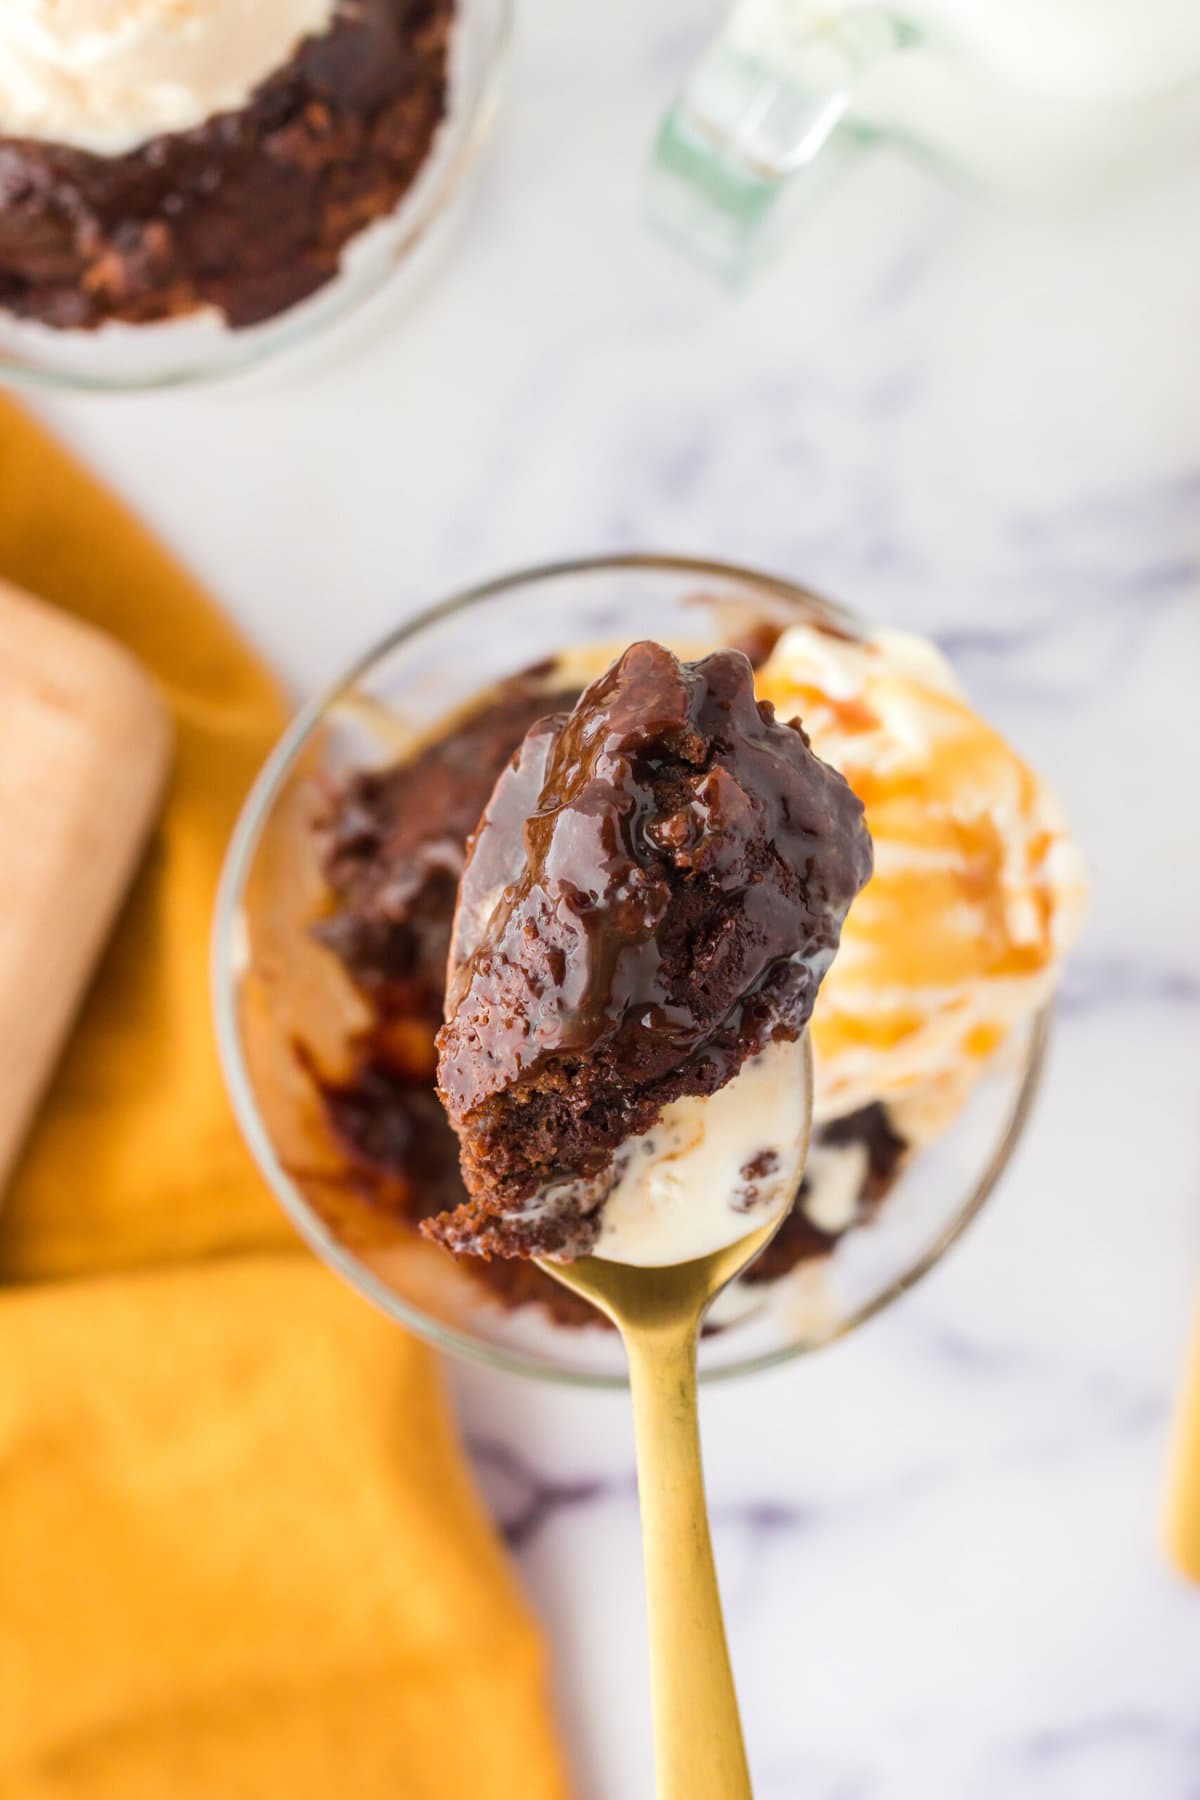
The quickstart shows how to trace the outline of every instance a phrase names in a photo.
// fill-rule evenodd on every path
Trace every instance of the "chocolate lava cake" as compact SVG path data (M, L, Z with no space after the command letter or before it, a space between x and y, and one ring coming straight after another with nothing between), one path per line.
M0 135L0 307L53 327L90 330L112 320L146 324L211 306L234 328L254 325L301 301L337 275L344 248L365 226L393 211L423 166L446 108L448 52L454 0L338 0L328 29L303 39L287 62L256 87L244 106L212 116L192 129L154 136L125 153L107 155L49 140Z
M384 769L355 772L332 793L320 834L329 905L316 933L342 962L370 1009L371 1023L354 1044L352 1066L336 1078L315 1073L327 1124L344 1158L345 1192L330 1225L362 1247L383 1247L427 1220L467 1204L456 1138L434 1088L435 1034L443 1019L447 952L467 841L504 769L532 724L549 712L571 708L580 692L543 666L503 682L454 718L422 749ZM895 1178L908 1147L877 1104L814 1129L813 1148L818 1153L837 1132L837 1147L857 1156L864 1172L851 1225L869 1217ZM564 1325L596 1325L595 1309L525 1259L463 1256L459 1262L501 1305L536 1304ZM775 1279L803 1261L829 1253L840 1235L819 1225L808 1203L819 1198L821 1157L814 1153L792 1212L746 1279Z
M583 1254L595 1239L618 1148L648 1129L674 1099L712 1095L773 1041L800 1037L850 903L871 873L871 851L860 802L843 779L814 756L798 723L782 724L755 694L751 662L734 649L682 664L661 644L636 643L564 713L539 721L501 776L473 840L461 886L438 1063L439 1092L460 1139L468 1204L423 1225L426 1233L454 1250L509 1256Z

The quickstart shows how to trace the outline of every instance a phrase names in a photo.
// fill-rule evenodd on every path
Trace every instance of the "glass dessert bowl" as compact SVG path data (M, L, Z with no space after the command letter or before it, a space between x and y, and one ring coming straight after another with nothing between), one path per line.
M454 1257L418 1233L416 1219L456 1204L457 1149L432 1087L432 1029L438 994L414 997L414 971L379 987L380 904L411 888L409 867L394 866L376 881L380 796L394 797L385 770L403 761L399 836L420 839L424 899L416 903L418 929L431 941L428 897L438 880L454 891L466 831L449 777L491 785L489 772L561 691L635 639L654 638L691 657L733 642L760 661L788 626L815 627L822 643L854 647L870 628L842 609L786 582L702 560L630 556L565 563L487 583L422 613L355 665L330 693L301 713L264 769L235 834L220 897L214 945L215 1000L222 1057L240 1122L264 1174L309 1245L370 1299L434 1344L511 1370L595 1386L624 1383L623 1357L615 1335L529 1264ZM877 1312L933 1266L984 1204L1020 1137L1036 1087L1047 1035L1048 1007L1041 1002L1011 1024L980 1074L956 1088L930 1133L900 1138L903 1104L888 1112L863 1091L855 1054L839 1049L830 1116L817 1120L809 1192L753 1274L724 1297L700 1351L701 1376L715 1378L767 1366L834 1340ZM850 1031L854 1021L820 1021L815 1045ZM473 711L482 695L500 691L487 712ZM489 729L506 706L502 744ZM846 1193L847 1156L853 1156L854 1192Z
M129 0L85 0L70 10L33 0L0 35L0 381L19 387L133 391L209 380L241 371L340 322L379 292L447 214L487 123L511 26L512 0L261 0L191 0L139 9Z

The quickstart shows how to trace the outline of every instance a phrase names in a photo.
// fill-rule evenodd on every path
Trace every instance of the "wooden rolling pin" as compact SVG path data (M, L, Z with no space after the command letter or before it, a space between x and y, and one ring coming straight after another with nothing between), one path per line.
M146 672L122 647L96 631L0 582L0 1194L136 865L161 801L170 757L171 729L168 712Z
M1195 1582L1200 1582L1200 1322L1199 1318L1193 1332L1189 1361L1175 1423L1167 1486L1165 1533L1168 1554L1181 1572Z

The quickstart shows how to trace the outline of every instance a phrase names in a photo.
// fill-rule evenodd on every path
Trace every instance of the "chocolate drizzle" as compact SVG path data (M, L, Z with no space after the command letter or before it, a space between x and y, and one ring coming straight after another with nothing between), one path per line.
M334 797L326 827L324 868L331 895L330 914L316 926L316 935L337 954L355 980L385 1014L420 1019L436 1027L442 1021L451 925L468 842L497 778L530 726L543 714L577 697L531 674L511 679L407 762L354 775Z

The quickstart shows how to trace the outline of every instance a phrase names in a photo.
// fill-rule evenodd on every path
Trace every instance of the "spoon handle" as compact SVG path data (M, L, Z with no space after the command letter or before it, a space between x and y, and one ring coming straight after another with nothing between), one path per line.
M653 1328L625 1327L633 1399L648 1611L658 1800L753 1800L712 1550L703 1480L697 1410L696 1363L696 1320Z

